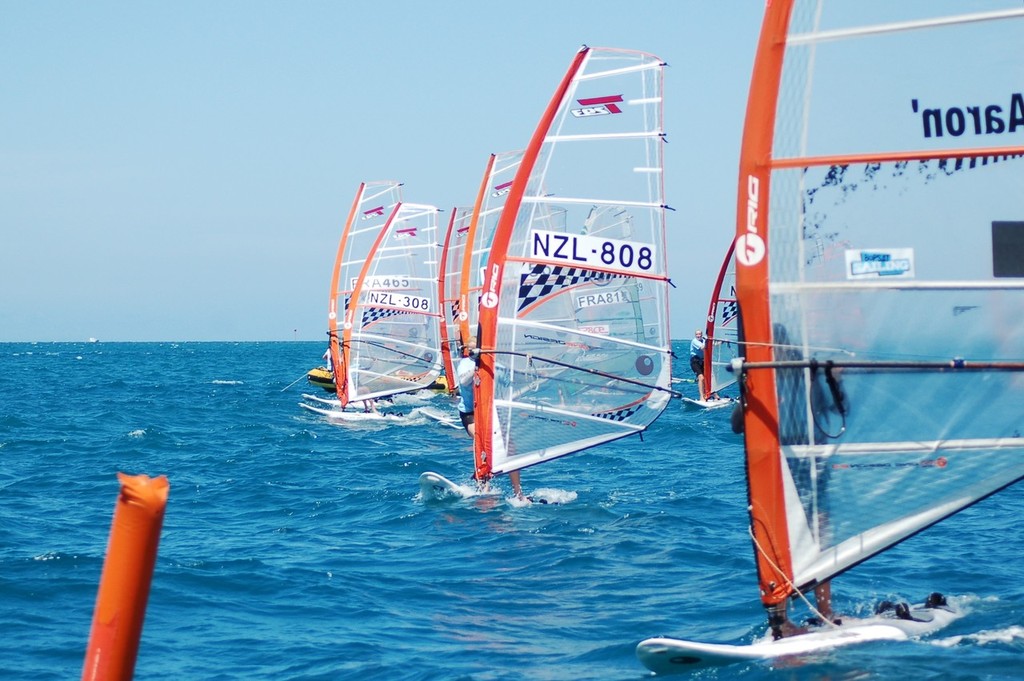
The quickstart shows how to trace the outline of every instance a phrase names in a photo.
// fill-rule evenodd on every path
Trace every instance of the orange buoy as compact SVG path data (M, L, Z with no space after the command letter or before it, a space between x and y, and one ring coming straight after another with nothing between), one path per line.
M121 489L115 508L107 551L98 592L82 676L83 681L126 681L132 679L169 490L169 482L165 476L150 478L145 475L131 476L118 472Z

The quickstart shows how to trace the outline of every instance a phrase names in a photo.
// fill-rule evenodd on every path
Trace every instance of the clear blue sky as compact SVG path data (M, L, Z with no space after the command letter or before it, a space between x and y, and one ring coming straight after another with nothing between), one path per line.
M0 2L0 341L311 340L325 339L329 278L342 223L360 180L395 179L405 182L404 198L449 209L472 201L489 153L522 148L579 45L631 48L655 53L666 60L666 192L674 211L669 217L672 336L686 339L704 317L713 282L734 229L737 168L744 109L763 5L760 0L556 0L501 2L257 2L253 0L151 2Z

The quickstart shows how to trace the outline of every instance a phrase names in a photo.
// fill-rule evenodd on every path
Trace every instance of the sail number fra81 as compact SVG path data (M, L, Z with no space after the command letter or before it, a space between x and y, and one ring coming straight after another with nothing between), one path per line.
M621 271L638 274L650 273L654 267L655 248L650 244L630 242L616 239L607 239L584 234L569 234L539 230L532 230L530 235L531 243L531 257L536 260L561 263L591 268Z

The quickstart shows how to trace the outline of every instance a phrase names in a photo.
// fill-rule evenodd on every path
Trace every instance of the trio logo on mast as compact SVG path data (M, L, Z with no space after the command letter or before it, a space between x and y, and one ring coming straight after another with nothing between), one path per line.
M495 308L498 304L498 298L497 291L500 275L500 267L496 264L492 267L486 290L480 297L480 305L486 308Z
M759 194L759 178L752 174L748 176L747 209L747 218L746 233L739 236L736 244L735 253L736 261L745 266L752 266L758 264L763 259L766 252L766 246L762 237L758 234Z
M369 209L363 212L362 220L371 219L377 217L382 217L384 214L384 206L382 205L377 207Z
M592 98L578 99L577 101L583 108L571 110L571 114L575 117L585 117L623 113L617 104L623 102L623 95L615 95Z
M417 227L407 227L409 228L400 229L396 230L394 238L397 240L407 238L415 238Z

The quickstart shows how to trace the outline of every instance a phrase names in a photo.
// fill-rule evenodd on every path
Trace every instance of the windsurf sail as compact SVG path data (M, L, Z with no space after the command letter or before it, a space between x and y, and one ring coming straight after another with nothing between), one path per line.
M751 529L763 603L771 607L850 568L1024 477L1024 371L1024 117L1018 47L1024 40L1024 11L1019 2L970 2L971 14L936 16L940 8L962 10L963 3L773 0L767 7L755 63L741 151L736 233L737 293L746 347L741 378Z
M401 201L401 183L393 181L374 181L360 183L345 223L336 253L331 282L328 319L328 334L330 341L331 366L337 395L343 408L350 402L354 385L349 378L349 370L351 366L351 344L343 341L345 312L349 307L355 285L372 246Z
M486 167L473 208L456 208L451 218L443 257L443 280L441 287L445 321L442 347L445 358L446 375L451 376L455 365L470 337L476 337L478 331L479 303L490 246L515 173L522 161L522 150L489 155ZM455 390L455 381L450 381L449 393Z
M517 150L490 155L469 225L469 238L471 246L464 254L460 277L460 310L465 312L460 315L460 336L464 344L471 336L476 336L478 332L480 296L484 286L485 272L493 239L516 173L522 163L523 151Z
M577 53L522 156L491 242L480 301L480 346L476 388L475 474L480 481L644 431L660 415L672 395L668 331L663 164L662 88L664 62L654 55L634 51L584 47Z
M733 359L741 356L739 307L736 298L734 242L729 247L716 281L708 312L705 334L705 353L704 378L709 394L715 394L734 384L737 376L730 370Z
M378 229L362 260L346 261L339 275L345 279L338 285L346 302L340 330L333 337L339 348L341 375L336 372L336 383L342 407L353 401L365 401L431 386L441 369L437 274L438 260L437 209L432 206L399 202L391 206L387 219ZM361 239L371 236L355 230L349 236ZM379 212L375 206L373 216Z
M462 318L468 316L468 311L461 309L462 272L464 257L469 241L470 226L474 210L470 207L456 207L452 210L440 258L439 273L439 286L440 306L443 319L440 329L444 375L449 379L446 386L448 393L454 393L458 383L455 379L455 364L461 356L464 340L461 335Z

